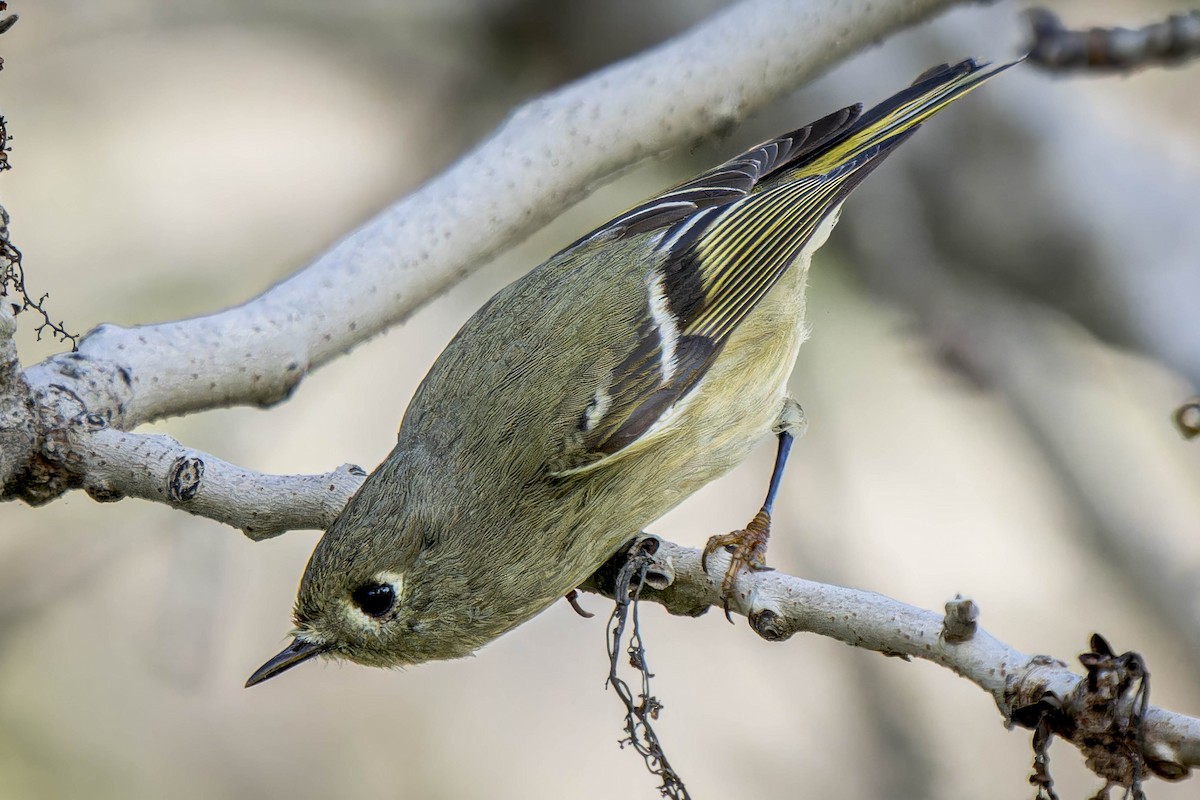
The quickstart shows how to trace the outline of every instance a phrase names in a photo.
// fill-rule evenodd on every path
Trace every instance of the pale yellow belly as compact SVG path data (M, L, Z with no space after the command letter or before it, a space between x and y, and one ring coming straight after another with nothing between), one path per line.
M804 288L807 278L807 263L795 264L732 335L710 371L696 389L684 422L673 433L697 455L697 469L687 471L682 491L687 495L740 463L763 437L770 434L779 417L787 391L787 381L793 369L799 348L807 334L804 324Z
M638 530L604 530L605 521L630 520L643 529L696 491L740 463L763 437L769 436L780 415L786 395L786 384L807 329L803 324L807 258L794 265L732 335L714 365L665 426L655 434L655 441L624 458L615 459L585 478L599 489L590 493L584 510L592 535L579 538L607 554ZM761 497L746 498L748 520Z

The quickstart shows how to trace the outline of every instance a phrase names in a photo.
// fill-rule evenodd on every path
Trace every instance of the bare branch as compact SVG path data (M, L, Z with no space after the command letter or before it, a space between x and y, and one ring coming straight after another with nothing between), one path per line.
M84 490L97 501L112 502L127 496L155 501L239 528L252 540L268 539L292 529L327 529L367 474L362 468L348 463L328 473L311 475L273 475L254 472L193 449L184 447L169 436L128 433L110 428L103 428L83 434L76 452L83 458L78 465ZM88 428L85 420L78 427Z
M949 643L960 643L968 640L976 634L979 611L978 607L972 600L958 596L945 604L946 613L943 621L942 638Z
M129 496L159 502L242 529L250 539L261 540L295 529L323 529L330 525L367 474L362 468L348 463L329 473L314 475L272 475L248 470L178 443L168 436L127 433L110 426L105 415L88 410L82 398L65 384L72 382L94 396L117 396L126 385L118 371L116 378L77 352L54 362L59 371L50 375L35 403L21 374L14 343L15 321L7 306L0 305L0 484L31 504L45 503L69 488L83 488L95 501L112 502ZM30 409L35 407L61 415L49 423L34 418ZM37 425L48 431L38 443Z
M1125 692L1129 686L1084 679L1059 659L1022 653L974 624L971 634L956 641L944 634L948 626L961 630L962 611L978 612L972 601L956 598L952 603L958 621L867 591L816 583L775 571L739 573L730 610L747 617L751 628L767 641L783 641L800 632L814 633L891 656L923 659L945 667L975 684L992 696L1006 723L1034 727L1047 704L1058 714L1052 732L1079 747L1088 759L1090 768L1107 781L1129 786L1135 779L1136 765L1099 752L1098 742L1129 734L1131 724L1139 727L1141 746L1139 765L1166 779L1181 779L1200 763L1200 719L1153 707L1141 711L1135 692ZM671 614L697 616L722 605L721 584L730 557L721 549L709 558L709 573L702 570L700 550L662 541L654 555L653 578L642 591L642 598L662 604ZM607 573L603 569L585 589L600 592ZM1085 660L1089 667L1112 666L1093 657Z
M1044 8L1033 8L1026 12L1032 34L1028 62L1051 72L1079 71L1128 72L1144 67L1178 65L1200 54L1200 11L1171 15L1166 20L1136 29L1117 27L1095 27L1085 30L1067 29L1055 14Z

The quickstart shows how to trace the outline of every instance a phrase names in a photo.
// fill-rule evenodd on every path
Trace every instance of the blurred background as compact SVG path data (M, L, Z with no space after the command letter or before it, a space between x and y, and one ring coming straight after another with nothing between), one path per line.
M770 551L774 567L809 578L861 587L934 610L960 591L981 604L983 626L1020 649L1074 659L1094 630L1148 658L1154 704L1200 715L1200 445L1183 442L1169 418L1200 382L1200 108L1196 66L1116 77L1055 78L1021 67L939 117L857 192L814 269L807 343L792 382L811 423L793 457ZM374 1L9 0L21 21L4 37L0 97L14 147L0 189L34 294L49 292L51 312L79 333L105 321L133 324L197 315L246 300L303 265L383 206L431 177L498 124L517 102L683 31L724 3L618 0L575 5L544 0ZM78 492L43 508L0 506L0 798L656 797L636 754L618 749L623 712L605 688L605 602L584 597L598 618L583 621L562 603L469 659L394 672L312 664L249 692L242 681L284 643L295 585L318 533L296 532L256 545L218 524L137 500L100 506ZM697 797L1006 798L1031 796L1029 732L1006 731L991 698L929 663L905 663L808 635L772 645L719 615L675 620L654 606L642 612L667 753ZM271 410L231 409L167 421L156 428L231 461L268 472L322 472L348 460L371 468L388 453L406 401L437 353L468 315L500 286L625 207L752 144L856 100L878 101L935 62L972 55L998 60L1015 55L1024 36L1015 2L965 8L885 42L717 139L629 172L390 332L309 377L289 402ZM692 546L745 523L760 503L774 448L766 441L752 460L665 518L654 531ZM1168 2L1051 2L1069 25L1145 25L1181 8ZM1052 769L1063 798L1088 796L1098 788L1071 747L1054 747ZM29 364L57 350L20 317L22 359ZM1152 798L1196 797L1196 781L1149 786Z

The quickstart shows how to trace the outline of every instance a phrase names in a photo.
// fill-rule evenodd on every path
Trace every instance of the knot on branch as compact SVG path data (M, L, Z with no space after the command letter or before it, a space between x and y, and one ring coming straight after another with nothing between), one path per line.
M132 397L132 379L128 370L80 352L71 352L58 355L28 370L24 377L28 400L24 407L35 410L28 420L34 447L26 454L25 464L0 486L0 498L19 497L34 506L49 502L68 490L83 486L85 479L81 449L88 435L121 424L126 405ZM106 500L116 499L97 486L87 488L96 499ZM3 396L12 397L11 385Z
M168 499L172 502L182 502L193 499L200 489L205 467L203 460L195 455L179 457L174 461L169 471L168 482Z
M1184 777L1188 771L1186 766L1166 758L1157 758L1146 752L1144 730L1149 702L1149 671L1142 656L1134 651L1116 655L1103 637L1095 633L1090 640L1092 650L1079 657L1088 674L1065 692L1054 691L1050 683L1051 671L1066 666L1047 657L1035 657L1010 696L1011 722L1034 729L1035 767L1031 781L1039 787L1039 797L1054 798L1047 749L1054 735L1066 739L1079 748L1088 767L1107 783L1099 796L1105 796L1107 787L1126 786L1134 797L1141 796L1141 784L1148 771L1167 779L1174 780Z
M675 579L674 567L670 562L658 556L662 540L653 535L643 533L626 543L607 561L598 568L583 588L595 591L607 597L615 598L618 586L618 577L635 552L640 558L645 560L646 573L643 582L643 587L658 591L664 591L673 584Z
M1200 397L1197 397L1180 406L1175 412L1173 416L1176 425L1183 438L1190 440L1200 436Z
M1149 697L1149 672L1141 655L1131 651L1117 656L1101 635L1093 634L1091 641L1092 651L1081 655L1079 660L1087 670L1087 677L1068 698L1067 707L1075 729L1073 738L1081 749L1089 768L1112 783L1136 788L1144 776L1145 766L1142 750L1142 728Z
M960 595L956 595L954 599L945 604L946 613L943 621L942 636L943 641L950 644L960 644L971 640L975 635L979 613L979 608L973 601Z

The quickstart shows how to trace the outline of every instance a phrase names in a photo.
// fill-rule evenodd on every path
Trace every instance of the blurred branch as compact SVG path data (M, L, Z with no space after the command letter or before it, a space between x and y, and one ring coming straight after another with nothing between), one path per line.
M1032 35L1028 58L1029 62L1047 71L1062 72L1074 70L1126 72L1149 66L1176 65L1200 54L1200 11L1171 15L1165 21L1134 29L1118 27L1095 27L1085 30L1074 30L1066 28L1056 15L1044 8L1035 8L1025 11Z
M1084 520L1089 547L1104 554L1127 585L1129 597L1148 604L1192 659L1200 658L1200 589L1187 566L1200 517L1200 474L1189 449L1181 447L1169 424L1170 407L1148 411L1120 356L1077 323L1079 318L1111 339L1140 348L1194 381L1200 380L1200 320L1192 307L1200 282L1194 254L1200 245L1200 228L1190 224L1197 202L1195 175L1172 160L1143 124L1134 143L1116 135L1085 105L1060 92L1030 91L1030 74L999 84L962 112L971 135L946 136L936 128L923 133L930 143L907 153L905 180L881 181L856 195L857 213L846 215L841 223L870 282L901 302L922 320L937 346L968 374L1005 396L1033 442L1051 463ZM942 32L956 47L981 45L984 36L973 26L948 18ZM987 159L960 157L963 140L990 153ZM917 38L910 59L926 58L935 44ZM938 180L948 159L958 164L952 180ZM986 197L974 188L987 185Z
M1193 439L1200 435L1200 398L1194 398L1176 409L1174 416L1175 423L1181 434L1187 439Z
M1007 723L1031 727L1042 724L1080 749L1097 776L1128 787L1150 772L1170 780L1181 779L1200 763L1200 719L1153 707L1140 708L1145 686L1136 653L1115 658L1093 640L1094 652L1081 657L1090 674L1085 678L1072 672L1064 661L1045 656L1024 654L981 629L976 622L978 608L969 600L957 598L948 603L946 616L908 605L876 593L813 582L774 571L739 573L729 608L747 618L752 629L767 641L783 641L800 632L814 633L891 656L924 659L953 671L991 694ZM642 598L662 604L671 614L697 616L722 605L721 585L730 557L722 549L709 559L709 573L701 567L701 551L660 540ZM584 589L609 594L608 577L616 570L610 561ZM1134 745L1140 748L1131 753L1121 748Z
M19 18L17 14L11 14L0 20L0 34L6 33L8 31L15 25ZM7 2L0 2L0 11L7 11ZM0 59L0 69L3 65L3 59Z
M0 498L24 497L43 502L87 480L74 473L63 474L58 465L89 466L77 419L95 430L128 430L156 418L242 403L267 406L285 399L307 373L411 314L415 309L586 194L599 181L642 158L717 131L883 37L966 0L846 0L799 5L785 0L746 0L667 43L525 104L491 137L438 178L355 231L309 267L243 305L201 318L128 329L104 324L84 338L77 353L55 356L23 373L33 404L20 424L37 428L39 443L70 446L46 459L36 452L18 477L0 484ZM126 482L111 489L146 496ZM286 504L263 512L288 515Z
M1052 466L1082 519L1088 547L1102 554L1124 582L1129 601L1144 603L1191 658L1200 660L1200 589L1189 566L1200 516L1200 474L1192 452L1181 446L1169 423L1170 406L1146 409L1151 397L1128 375L1130 362L1083 328L1078 319L1109 339L1145 352L1194 381L1200 380L1200 318L1193 308L1200 284L1195 255L1200 245L1200 228L1191 224L1198 201L1194 171L1172 159L1159 134L1144 123L1121 136L1087 105L1027 73L998 84L961 112L964 127L953 137L936 128L921 132L927 143L911 149L900 164L905 180L879 181L855 195L856 210L839 224L869 282L911 310L954 365L1008 399L1015 415ZM940 34L956 47L979 47L987 37L977 27L947 18ZM892 47L890 55L925 60L938 43L916 36L910 53ZM966 158L963 142L989 157ZM951 178L944 169L947 161L957 165Z
M1190 454L1170 445L1171 433L1164 414L1147 414L1136 406L1113 363L1119 359L1079 327L1057 313L996 293L962 294L961 312L971 314L971 331L953 346L957 358L1007 396L1034 439L1062 476L1087 516L1087 529L1122 577L1130 582L1133 595L1146 602L1194 657L1200 657L1200 625L1195 614L1200 607L1200 590L1191 571L1179 569L1186 561L1173 543L1192 541L1200 515L1196 473L1189 462ZM952 322L941 317L962 332L966 318Z
M1178 448L1164 415L1146 414L1113 366L1118 357L1065 315L982 282L957 276L971 271L948 268L949 257L934 246L917 194L901 182L892 182L859 197L859 218L872 220L871 235L856 237L860 263L877 265L873 277L917 312L951 362L1008 398L1016 414L1076 498L1095 542L1133 588L1132 594L1150 605L1195 659L1200 657L1200 625L1196 624L1200 593L1193 576L1178 567L1186 561L1171 543L1192 541L1200 514L1200 496L1189 450ZM893 256L897 242L902 242L907 256L899 260Z
M1194 163L1195 137L1181 136L1173 112L1157 118L1140 107L1112 103L1107 111L1068 81L1052 80L1031 70L1019 70L955 112L958 126L933 126L921 131L922 141L885 169L907 172L907 189L883 204L872 199L890 188L874 181L853 197L856 208L873 207L843 216L838 233L869 241L871 250L887 257L867 276L878 287L886 287L923 316L930 303L902 286L912 278L894 253L906 244L912 228L880 224L879 214L893 215L895 202L911 205L919 197L926 213L909 221L927 234L943 267L971 281L982 276L1012 292L1065 312L1105 340L1148 353L1200 387L1200 319L1193 300L1200 295L1200 277L1195 254L1200 251L1200 226L1193 224L1200 201L1200 173ZM997 10L981 22L949 14L933 29L895 43L882 58L841 71L825 90L841 94L886 69L904 72L939 56L989 47L996 27L1012 21ZM1091 86L1091 97L1108 86L1113 83Z

